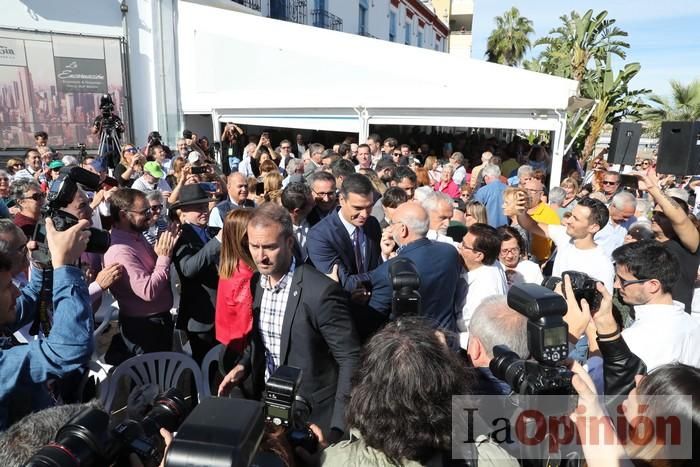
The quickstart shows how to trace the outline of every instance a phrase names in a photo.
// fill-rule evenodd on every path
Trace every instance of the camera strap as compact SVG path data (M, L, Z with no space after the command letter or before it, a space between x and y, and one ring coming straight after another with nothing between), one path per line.
M29 331L30 335L37 335L41 331L45 337L48 337L52 326L52 299L53 292L52 288L53 280L53 268L47 268L42 270L42 279L41 290L39 296L39 300L37 304L38 308L34 321Z

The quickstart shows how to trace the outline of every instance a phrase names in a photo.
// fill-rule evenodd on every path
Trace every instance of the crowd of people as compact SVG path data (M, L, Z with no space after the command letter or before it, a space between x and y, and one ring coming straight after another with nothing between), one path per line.
M505 345L523 359L528 357L527 319L509 306L506 297L513 285L546 283L548 277L567 277L556 290L566 299L570 352L575 361L573 384L582 402L599 411L594 394L627 397L631 405L660 394L694 395L697 400L689 407L651 406L654 413L690 416L693 442L700 436L700 275L700 224L695 200L700 180L655 174L653 158L639 160L631 173L607 164L604 151L589 161L567 157L563 178L551 172L551 156L546 144L533 144L516 136L509 141L459 133L440 146L414 133L403 142L373 134L360 144L349 137L328 148L299 134L289 139L266 132L251 136L236 124L227 124L216 146L186 130L171 150L154 131L143 149L127 142L113 158L63 156L48 147L49 136L41 131L23 159L11 159L0 173L0 312L3 335L0 356L0 430L19 430L28 414L58 404L80 401L71 391L93 354L94 313L106 299L119 304L118 331L104 357L113 366L135 355L180 349L199 363L218 343L225 346L228 364L218 384L218 396L228 396L236 386L248 397L261 398L267 378L283 364L304 370L299 393L311 406L310 423L325 449L319 458L301 454L305 462L329 465L430 465L451 449L451 396L459 394L507 394L513 390L490 371L495 346ZM409 261L419 278L420 312L409 318L396 309L392 269L399 261ZM664 445L652 452L583 445L589 465L619 465L636 456L648 461L664 457ZM99 176L99 188L80 186L60 206L53 195L71 169L76 167ZM577 300L566 272L582 272L594 280L601 298L597 304ZM92 233L86 228L109 230L111 241L105 252L85 251ZM60 230L46 213L48 206L73 222ZM477 450L484 456L495 446L486 441ZM49 249L50 265L35 253ZM0 452L12 444L0 438ZM490 465L511 465L513 458Z

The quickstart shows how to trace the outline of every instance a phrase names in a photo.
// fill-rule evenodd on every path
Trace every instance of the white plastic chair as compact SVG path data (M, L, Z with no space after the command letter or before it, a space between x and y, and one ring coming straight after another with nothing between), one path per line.
M217 396L216 392L212 394L210 384L212 370L211 369L212 365L216 363L215 371L218 371L218 361L221 354L225 348L224 344L219 344L208 351L203 360L201 365L202 379L204 390L202 397Z
M177 386L188 370L192 376L197 392L196 396L198 401L207 394L202 379L201 369L191 357L180 353L170 352L156 352L136 356L129 359L117 366L107 380L101 386L100 399L106 411L110 411L115 398L119 391L121 382L124 377L128 377L136 385L156 384L161 392Z

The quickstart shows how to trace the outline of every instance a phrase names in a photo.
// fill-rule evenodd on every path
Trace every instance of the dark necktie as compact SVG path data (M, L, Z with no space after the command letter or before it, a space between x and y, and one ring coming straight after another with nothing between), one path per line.
M357 268L358 273L366 272L364 265L362 251L362 246L363 234L361 228L357 227L356 228L353 234L353 245L355 257Z

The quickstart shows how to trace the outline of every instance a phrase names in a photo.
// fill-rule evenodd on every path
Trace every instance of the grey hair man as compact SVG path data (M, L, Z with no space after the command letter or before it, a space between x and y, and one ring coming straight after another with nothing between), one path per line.
M403 259L410 260L420 278L419 292L422 299L422 315L433 323L436 328L445 329L454 333L457 329L457 318L455 309L455 299L457 292L457 283L461 267L457 250L452 246L444 243L431 241L426 238L430 225L430 216L419 203L407 202L398 206L392 215L391 223L385 232L382 243L382 251L385 256L393 256L390 239L393 239L400 247L395 258L381 264L374 270L370 272L371 294L368 305L371 310L378 312L382 316L389 316L392 308L392 294L393 290L390 277L390 270L395 262Z
M527 321L525 317L508 306L506 296L500 295L494 295L485 298L475 310L469 323L469 341L466 349L472 363L479 371L483 388L487 394L510 394L510 386L499 380L490 372L489 365L494 356L493 351L494 347L500 345L507 347L521 358L527 358L529 353L527 341Z
M422 199L421 204L428 214L430 221L429 229L427 235L427 239L443 242L454 245L452 239L446 235L449 224L453 214L453 201L447 194L439 192L432 191Z
M612 256L612 252L617 248L623 244L629 227L638 220L635 216L637 204L637 199L632 193L625 191L620 191L612 197L609 207L609 219L607 224L594 236L594 240L603 250L608 256Z

